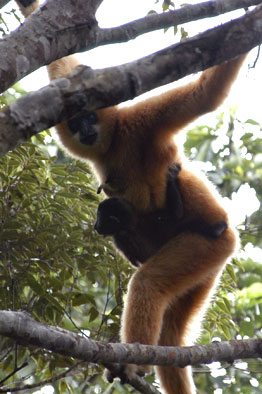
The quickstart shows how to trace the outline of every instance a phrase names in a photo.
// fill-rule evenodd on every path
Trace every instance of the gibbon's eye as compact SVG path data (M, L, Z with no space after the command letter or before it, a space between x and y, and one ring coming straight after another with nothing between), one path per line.
M68 126L72 134L76 134L80 130L81 126L81 118L79 117L75 118L73 118L67 121L68 125Z
M72 134L80 133L79 134L79 139L82 144L87 145L93 145L97 139L98 135L98 134L94 127L93 128L93 124L95 124L97 119L97 115L95 113L91 113L83 116L78 116L69 120L68 122L68 126ZM92 123L89 119L91 114L95 115L91 117Z
M96 113L94 112L89 112L91 113L87 114L87 118L90 125L93 125L97 123L98 121L98 117Z

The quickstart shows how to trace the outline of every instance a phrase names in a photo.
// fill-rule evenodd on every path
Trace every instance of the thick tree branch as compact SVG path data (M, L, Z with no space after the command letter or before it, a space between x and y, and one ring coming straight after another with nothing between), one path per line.
M74 70L69 77L54 81L48 86L37 92L31 92L0 112L0 155L4 155L8 151L37 133L71 117L84 108L90 111L109 106L131 99L145 92L162 85L172 82L192 73L199 71L233 58L251 49L262 42L262 4L253 11L237 19L165 49L137 61L120 66L94 71L87 67L81 66Z
M98 362L105 364L112 363L150 365L163 365L184 367L190 365L196 365L210 363L216 361L233 361L239 359L257 358L262 356L262 339L236 340L225 342L217 342L205 345L200 345L184 347L165 347L133 344L105 343L87 339L67 330L38 323L25 313L21 312L5 311L0 311L0 335L6 336L12 338L23 346L35 346L47 349L54 352L81 360L85 361Z
M65 51L69 53L78 51L78 44L81 34L72 34L73 31L79 32L79 27L85 26L85 30L84 34L89 36L88 41L93 42L97 27L97 22L95 18L95 13L102 0L93 0L89 1L81 0L76 0L73 2L69 0L50 0L30 16L20 28L13 32L8 36L3 38L0 42L0 52L6 54L6 56L2 56L0 62L0 91L3 91L15 82L19 80L33 71L57 58L57 48L59 48L58 42L64 41L63 47ZM61 57L59 53L58 57Z
M0 42L0 52L9 54L0 58L0 92L4 91L14 83L38 68L66 55L91 49L102 45L128 41L147 32L217 15L241 8L259 4L262 0L223 0L211 1L189 6L176 10L157 15L151 15L115 28L107 29L99 29L94 15L102 0L94 0L86 2L85 0L77 0L73 3L67 0L49 0L41 9L34 14L18 29Z

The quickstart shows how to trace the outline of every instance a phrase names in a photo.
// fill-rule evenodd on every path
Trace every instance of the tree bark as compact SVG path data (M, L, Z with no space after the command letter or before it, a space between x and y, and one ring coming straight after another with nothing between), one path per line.
M4 91L13 84L33 71L57 59L73 53L85 51L102 45L129 41L142 34L159 29L177 25L191 21L219 15L236 9L248 7L254 5L261 4L261 0L223 0L211 1L187 6L177 10L148 16L115 28L105 29L99 28L95 18L95 14L102 0L77 0L73 2L66 0L50 0L31 16L26 21L21 27L0 41L0 53L8 55L0 57L0 92ZM238 47L242 44L238 41Z
M20 344L24 346L35 346L47 349L51 351L85 361L99 362L103 364L117 363L126 364L128 363L142 365L163 365L183 367L190 365L196 365L210 363L216 361L226 361L231 362L237 359L260 358L262 355L262 339L237 340L233 340L226 342L216 342L204 345L200 345L184 347L163 347L135 344L106 343L100 342L85 338L67 330L42 324L35 321L27 314L22 312L4 311L0 311L0 335L6 336L14 339Z
M24 96L0 112L0 157L8 151L38 132L55 125L75 115L85 107L91 112L100 108L114 105L133 98L156 87L172 82L192 73L199 71L233 58L248 51L262 42L262 4L253 11L239 18L201 34L148 56L140 60L123 65L102 70L92 70L85 66L81 66L67 77L54 81L48 86L36 92L32 92Z

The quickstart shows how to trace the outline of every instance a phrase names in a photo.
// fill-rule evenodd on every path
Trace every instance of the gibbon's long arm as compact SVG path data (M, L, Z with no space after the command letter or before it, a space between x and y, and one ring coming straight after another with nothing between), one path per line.
M173 135L200 116L214 110L220 106L226 98L244 60L246 57L246 54L235 59L213 67L203 72L198 79L184 86L181 86L154 97L150 98L131 107L123 108L120 112L124 113L123 117L130 119L131 127L135 128L136 124L142 123L146 133L150 129L150 139L153 133L158 137L162 139L164 133Z
M196 119L200 116L214 110L220 106L228 95L230 89L238 74L246 55L243 55L235 59L213 67L203 72L198 79L184 86L178 87L157 96L152 97L129 107L119 108L117 112L113 112L111 107L113 121L110 125L108 122L108 110L103 117L103 110L98 111L100 115L99 127L108 129L112 124L115 125L116 120L123 125L120 129L131 134L136 133L140 136L143 135L147 138L163 139L165 134L169 137L177 133L188 124ZM64 76L75 68L79 64L73 55L68 57L60 59L48 66L48 72L51 80ZM90 154L86 148L87 159Z

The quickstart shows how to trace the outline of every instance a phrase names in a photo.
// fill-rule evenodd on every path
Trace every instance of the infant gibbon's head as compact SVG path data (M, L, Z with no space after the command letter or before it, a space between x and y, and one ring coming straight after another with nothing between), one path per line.
M97 220L95 224L95 228L98 233L104 235L116 235L121 231L127 229L131 229L135 224L136 212L132 205L127 201L121 198L114 197L105 200L99 205L97 213Z

